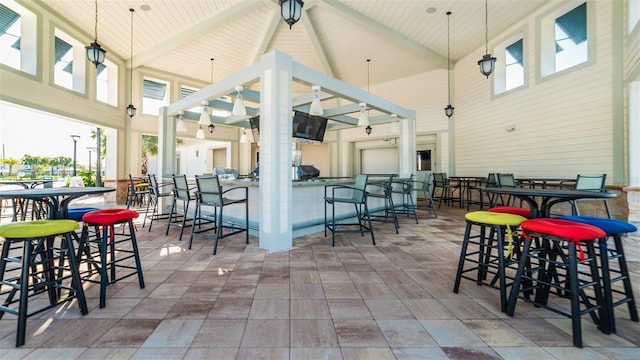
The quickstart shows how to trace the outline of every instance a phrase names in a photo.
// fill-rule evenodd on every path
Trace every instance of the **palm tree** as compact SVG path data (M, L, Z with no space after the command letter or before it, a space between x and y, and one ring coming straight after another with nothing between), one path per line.
M29 165L31 170L31 178L33 179L36 177L37 167L41 162L41 157L37 156L28 155L24 155L21 162L25 165Z
M142 175L147 175L147 162L148 160L147 155L153 156L157 156L158 152L158 137L150 135L142 135L142 152L141 156L142 158L141 171ZM176 138L176 144L181 146L184 142L184 139Z
M13 166L18 164L21 162L17 159L11 158L3 158L1 159L0 160L0 164L7 165L8 165L9 169L9 171L8 175L11 175L13 170Z

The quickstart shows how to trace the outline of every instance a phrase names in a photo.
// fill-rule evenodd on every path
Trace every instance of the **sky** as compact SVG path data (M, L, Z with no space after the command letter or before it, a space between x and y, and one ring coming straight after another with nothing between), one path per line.
M37 112L5 102L0 101L0 157L13 158L20 160L25 154L44 157L52 157L63 156L73 158L74 143L70 135L80 135L76 148L77 163L88 166L89 162L89 151L86 147L96 147L96 141L90 138L90 131L96 127L91 126L65 118L41 112ZM91 162L93 168L96 159L95 150L91 150Z

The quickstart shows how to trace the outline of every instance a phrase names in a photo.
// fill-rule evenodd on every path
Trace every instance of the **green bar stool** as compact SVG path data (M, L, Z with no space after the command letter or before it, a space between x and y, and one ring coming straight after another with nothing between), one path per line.
M71 220L38 220L35 221L16 222L0 226L0 240L2 240L2 252L0 260L0 285L3 289L0 293L0 319L6 312L18 316L16 347L24 346L25 342L26 323L27 317L37 314L62 302L77 298L78 304L83 315L88 312L84 293L78 269L78 264L71 235L78 227L78 222ZM49 305L28 313L28 298L46 292L49 296ZM54 240L62 234L62 244L58 247L54 247ZM63 289L66 297L60 299Z
M491 212L487 211L476 211L465 214L466 226L453 292L458 293L462 278L474 281L478 285L487 285L500 290L501 311L506 312L507 308L507 281L505 273L505 268L509 259L512 263L514 249L513 238L518 227L527 218L517 215ZM490 281L486 280L489 273L495 275ZM466 274L475 271L475 278ZM476 246L474 250L469 249L469 245ZM472 231L474 227L478 228L473 234ZM499 281L496 288L495 281Z

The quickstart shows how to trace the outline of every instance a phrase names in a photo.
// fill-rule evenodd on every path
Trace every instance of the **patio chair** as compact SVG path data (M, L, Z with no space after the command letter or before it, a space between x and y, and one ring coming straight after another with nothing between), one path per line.
M327 230L331 231L332 239L332 246L335 246L335 233L360 233L363 237L365 232L370 233L373 245L375 245L375 239L367 204L367 193L366 189L368 180L368 175L361 174L356 176L355 182L354 186L332 185L325 186L325 215L325 238L327 235ZM336 204L353 204L355 209L355 222L348 222L353 216L347 218L341 222L336 217ZM327 206L331 206L331 219L329 222L327 211Z

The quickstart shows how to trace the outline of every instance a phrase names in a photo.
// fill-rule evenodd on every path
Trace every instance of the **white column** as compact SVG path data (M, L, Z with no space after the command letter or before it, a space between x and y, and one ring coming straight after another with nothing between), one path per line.
M260 215L259 247L270 251L277 251L291 248L293 239L292 222L291 144L292 118L292 60L290 56L277 52L272 52L263 56L261 60L265 62L264 70L261 77L260 102L261 106L260 121L260 167L259 171Z

